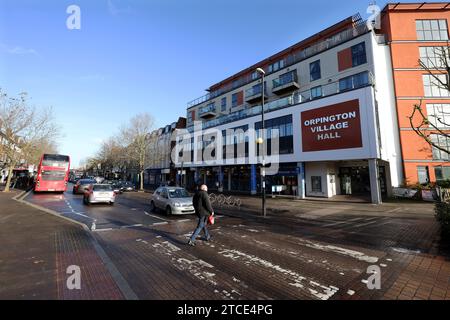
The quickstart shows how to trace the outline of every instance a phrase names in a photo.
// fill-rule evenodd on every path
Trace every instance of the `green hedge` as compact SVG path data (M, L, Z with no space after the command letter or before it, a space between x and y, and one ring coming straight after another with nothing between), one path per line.
M444 202L437 202L435 206L436 219L440 222L442 230L443 235L448 236L450 236L450 203Z

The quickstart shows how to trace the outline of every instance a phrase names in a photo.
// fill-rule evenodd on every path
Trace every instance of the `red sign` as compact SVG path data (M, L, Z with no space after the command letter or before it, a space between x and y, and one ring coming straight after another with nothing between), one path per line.
M307 152L331 150L358 148L362 147L362 140L359 105L359 100L352 100L346 102L307 111L301 113L302 125L302 134L303 152Z

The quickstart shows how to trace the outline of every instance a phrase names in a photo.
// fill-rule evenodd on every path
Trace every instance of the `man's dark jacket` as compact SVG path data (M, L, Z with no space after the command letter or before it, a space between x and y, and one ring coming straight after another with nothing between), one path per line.
M203 191L196 191L193 198L193 203L196 214L199 217L208 217L213 213L213 209L210 202L207 192Z

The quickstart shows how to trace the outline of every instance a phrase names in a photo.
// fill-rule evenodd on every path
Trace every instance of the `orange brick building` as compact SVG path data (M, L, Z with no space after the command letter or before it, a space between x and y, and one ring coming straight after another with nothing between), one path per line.
M388 4L383 10L381 16L381 33L385 35L387 43L390 47L391 51L395 95L398 117L402 155L404 166L404 174L407 184L434 182L442 180L450 180L450 164L448 155L430 146L412 130L409 118L412 114L414 105L422 102L422 107L431 120L433 116L447 118L446 114L450 114L450 95L448 91L437 88L427 71L420 67L419 60L432 65L436 60L437 48L448 47L449 43L448 25L450 20L450 3L446 2L439 3L408 3ZM449 139L438 139L440 145L449 148ZM414 122L421 122L421 118L417 117Z

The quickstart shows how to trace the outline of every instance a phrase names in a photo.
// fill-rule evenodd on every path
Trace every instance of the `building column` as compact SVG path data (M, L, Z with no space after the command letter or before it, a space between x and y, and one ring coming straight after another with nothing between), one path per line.
M218 190L219 192L223 192L223 185L224 177L223 168L221 165L219 168L219 174L218 178L219 186L219 190Z
M389 198L393 197L393 188L392 184L391 171L390 164L389 162L385 162L385 173L386 177L385 178L386 182L387 196Z
M198 180L200 180L199 177L200 179L199 174L199 168L195 168L194 175L194 182L197 186L198 185L200 181Z
M305 169L305 164L304 162L300 162L297 164L298 176L298 183L297 198L300 199L305 199L306 195L306 188Z
M371 199L373 204L377 204L377 205L382 203L381 190L379 178L379 174L378 163L377 159L371 159L368 161L369 163L370 187L371 189Z
M251 166L251 171L250 188L252 196L257 194L257 179L256 166L257 165L253 164Z

